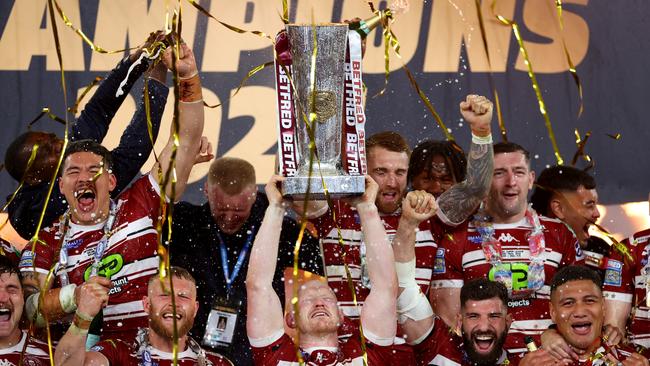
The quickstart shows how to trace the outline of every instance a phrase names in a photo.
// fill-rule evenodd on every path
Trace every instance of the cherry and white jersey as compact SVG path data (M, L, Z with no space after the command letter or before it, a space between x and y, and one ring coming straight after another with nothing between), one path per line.
M433 329L423 341L414 346L416 356L417 366L435 365L438 366L453 366L470 365L472 364L463 350L463 339L449 328L440 318L435 318ZM518 363L518 358L512 357L510 360L505 350L495 365L503 365L516 366Z
M634 276L635 262L632 262L616 249L601 239L592 237L587 241L587 245L584 250L585 258L585 264L598 272L603 280L602 288L603 290L603 297L608 301L621 301L627 303L631 303L633 299L634 285ZM634 256L633 249L629 245L624 242L630 253Z
M47 343L39 341L33 337L31 337L24 331L22 331L22 337L19 343L9 348L0 349L0 365L5 366L23 365L32 366L47 366L51 365ZM27 345L25 349L25 342L27 342Z
M358 214L354 208L341 201L334 201L334 212L336 216L336 223L332 217L332 211L329 211L314 221L315 226L321 239L325 264L325 272L330 286L336 294L339 305L345 316L354 319L358 319L360 315L360 309L371 290L363 284L362 277L362 252L365 248ZM416 267L415 278L423 293L428 294L436 253L439 234L443 224L437 219L432 219L428 221L422 222L416 235ZM380 215L390 241L392 242L398 227L401 211L388 215ZM354 306L353 298L347 280L344 263L348 266L356 294L356 298L359 308ZM337 225L340 229L342 246L339 242Z
M102 338L120 338L120 335L134 335L139 327L146 327L148 323L141 299L147 295L147 282L150 277L158 273L157 239L156 222L159 215L160 203L159 186L150 174L142 177L120 195L116 203L117 211L108 245L102 257L99 274L109 277L114 284L109 293L109 302L103 313ZM23 252L19 266L22 273L34 271L46 276L53 266L56 279L52 288L62 287L60 274L66 272L70 283L79 285L88 279L94 259L94 254L98 244L104 235L104 223L88 226L69 224L69 239L66 244L68 258L67 265L63 269L59 264L62 240L58 229L61 224L58 220L54 225L41 231L39 235L46 245L36 244L34 253L27 246Z
M142 365L159 366L169 366L173 365L173 354L169 352L164 352L150 346L148 355L144 353L139 356L136 342L130 344L119 339L115 340L108 339L100 342L94 346L90 348L90 351L99 352L107 358L111 366L138 366ZM187 346L185 351L179 352L177 356L177 365L182 366L189 366L198 365L199 354L194 350ZM204 351L207 363L206 366L231 366L233 365L227 358L215 353Z
M524 337L530 335L539 343L539 338L552 322L549 315L550 283L558 268L575 263L583 264L583 256L578 242L574 235L561 221L540 216L540 222L543 227L545 242L545 250L543 254L545 279L544 285L530 296L523 298L511 299L508 304L513 320L504 349L511 353L518 353L526 351ZM494 280L494 270L483 252L481 236L470 220L460 226L451 234L443 238L437 255L432 284L432 288L461 288L466 280L484 277ZM525 218L518 222L509 224L494 224L494 238L501 243L503 264L512 271L512 282L513 290L526 290L528 286L528 267L530 263L530 255L528 236L532 229Z
M632 236L633 251L635 263L633 274L634 292L633 313L631 323L629 329L631 341L635 344L645 348L650 349L650 307L647 302L648 296L648 286L650 286L650 228L637 233Z
M358 329L348 340L339 340L338 348L331 348L300 350L304 363L310 366L364 366L363 354ZM295 344L289 335L280 330L277 335L263 340L250 339L255 366L299 366L299 361ZM392 345L379 345L371 340L373 338L370 334L366 334L366 352L368 365L405 365L409 363L396 359Z

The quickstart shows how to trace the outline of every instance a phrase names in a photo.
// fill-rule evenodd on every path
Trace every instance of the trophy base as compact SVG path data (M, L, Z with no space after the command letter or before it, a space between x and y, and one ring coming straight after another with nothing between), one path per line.
M301 176L287 177L282 186L282 192L283 196L290 196L295 199L301 200L305 198L308 185L310 186L310 191L309 198L315 200L324 200L325 198L323 183L320 176L314 175L309 179L305 176ZM365 177L361 175L353 176L342 175L340 176L322 176L331 198L336 199L348 197L359 196L365 192Z

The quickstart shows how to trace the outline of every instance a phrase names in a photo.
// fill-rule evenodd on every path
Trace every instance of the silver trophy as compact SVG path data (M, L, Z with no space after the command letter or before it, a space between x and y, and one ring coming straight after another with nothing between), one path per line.
M323 180L331 197L337 198L364 194L365 186L364 175L350 175L342 169L343 96L344 90L346 53L348 28L348 24L312 25L295 25L291 24L286 26L288 38L291 45L292 67L292 76L297 97L295 97L297 123L296 132L298 163L296 174L287 178L282 185L283 195L303 199L309 187L310 197L320 199L325 198ZM315 143L320 164L314 160L311 178L309 174L310 154L309 148L310 138L303 118L308 118L312 110L316 115L313 125ZM311 87L312 58L314 47L317 47L313 93ZM316 35L314 44L314 31Z

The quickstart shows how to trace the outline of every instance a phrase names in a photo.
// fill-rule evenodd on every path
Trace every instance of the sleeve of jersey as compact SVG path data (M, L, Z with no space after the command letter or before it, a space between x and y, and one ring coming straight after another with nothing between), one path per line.
M147 174L137 179L125 192L130 200L137 202L137 205L149 214L154 213L157 218L160 205L160 187L154 176L151 174Z
M276 335L263 339L249 339L251 347L254 363L256 365L277 365L284 361L285 362L290 362L296 359L294 344L289 336L282 331L282 335L278 337Z
M441 242L436 251L431 287L434 288L462 288L464 281L462 263L463 250L467 229L466 225L462 225L458 229L442 238Z
M45 275L47 275L54 264L55 264L53 244L50 240L46 239L50 237L47 233L41 231L41 239L45 239L44 243L40 242L36 243L33 247L34 250L32 252L32 244L29 242L22 252L19 264L19 270L22 272L36 272Z
M610 258L607 259L603 281L603 295L605 299L619 301L627 303L631 303L633 299L634 289L634 266L624 260L619 252L612 250L612 254Z
M572 233L565 225L558 226L558 231L557 236L561 241L563 249L563 254L560 266L561 267L574 264L579 265L584 265L585 257L579 242L573 233Z
M89 352L96 352L100 353L108 359L109 365L113 366L124 365L128 365L129 363L127 358L130 353L129 347L121 340L115 340L110 339L98 342L97 344L90 348Z

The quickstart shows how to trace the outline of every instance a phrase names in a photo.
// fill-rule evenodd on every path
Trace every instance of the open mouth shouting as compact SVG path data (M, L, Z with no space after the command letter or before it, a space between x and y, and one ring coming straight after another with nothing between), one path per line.
M177 321L183 319L184 315L182 312L177 310L175 313L170 309L171 310L167 310L161 314L161 317L164 321L168 321L172 322L174 318L175 317Z
M6 322L10 320L11 319L12 311L13 310L8 307L5 306L1 307L0 308L0 322Z
M487 353L491 352L495 344L497 337L495 333L491 332L477 332L472 335L472 341L477 352L482 353Z
M94 186L85 184L76 189L74 192L74 196L76 200L77 204L77 209L85 213L92 212L95 207L96 200L97 194Z
M575 322L571 324L571 327L574 333L582 336L589 335L591 332L592 327L592 323L588 321L581 321L579 322Z

